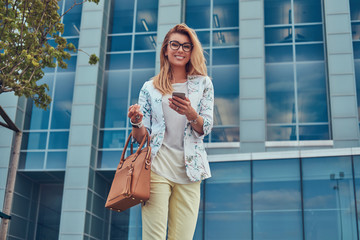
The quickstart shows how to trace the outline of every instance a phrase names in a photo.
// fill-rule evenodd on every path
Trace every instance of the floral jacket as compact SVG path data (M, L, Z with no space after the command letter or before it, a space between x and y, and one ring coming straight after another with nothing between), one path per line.
M211 177L210 169L203 142L203 138L211 132L213 123L214 92L212 83L209 77L205 76L188 76L188 97L190 100L192 106L204 120L203 129L204 134L202 136L194 130L187 120L184 131L184 149L186 172L191 181L199 181ZM165 123L162 106L162 95L153 85L153 80L145 82L140 92L139 101L143 115L143 123L151 135L151 140L150 145L152 149L151 156L153 160L161 146L165 135Z

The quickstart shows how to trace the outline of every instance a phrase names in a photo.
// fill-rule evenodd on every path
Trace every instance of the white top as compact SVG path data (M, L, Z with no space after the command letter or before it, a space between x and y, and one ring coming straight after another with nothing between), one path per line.
M152 170L161 176L171 181L182 184L192 183L191 182L186 173L184 154L184 130L186 123L186 119L185 115L178 114L177 112L170 108L168 99L172 96L168 94L162 97L162 106L164 115L165 125L165 133L163 143L158 152L152 164ZM174 91L179 92L184 92L186 96L188 96L187 89L187 82L183 83L178 83L172 84Z

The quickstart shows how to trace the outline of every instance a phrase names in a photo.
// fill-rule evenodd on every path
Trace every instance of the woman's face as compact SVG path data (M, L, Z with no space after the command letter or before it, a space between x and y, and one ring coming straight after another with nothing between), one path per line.
M174 33L170 35L170 36L165 53L165 55L167 55L169 61L172 67L185 67L188 62L189 62L191 55L192 45L190 40L189 37L183 34L178 33ZM183 45L181 47L181 44L185 44Z

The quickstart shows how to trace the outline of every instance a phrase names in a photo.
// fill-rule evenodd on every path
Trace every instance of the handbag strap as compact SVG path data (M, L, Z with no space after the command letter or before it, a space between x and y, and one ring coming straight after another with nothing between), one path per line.
M145 143L146 140L147 142L147 147L151 146L150 145L150 137L147 131L143 138L135 154L136 154L137 157L139 155L141 150ZM124 161L125 155L127 148L128 145L132 136L133 136L133 132L131 132L128 137L128 138L124 147L124 149L121 156L120 163L121 163L120 168L122 167ZM131 142L131 155L133 152L133 142Z

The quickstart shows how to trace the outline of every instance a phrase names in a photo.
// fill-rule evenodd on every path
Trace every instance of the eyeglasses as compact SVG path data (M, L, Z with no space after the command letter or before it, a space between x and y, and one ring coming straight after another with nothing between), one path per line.
M182 44L181 44L177 41L172 40L174 41L169 41L170 48L173 50L177 50L182 46L183 51L186 52L190 52L192 50L193 46L193 44L187 42Z

